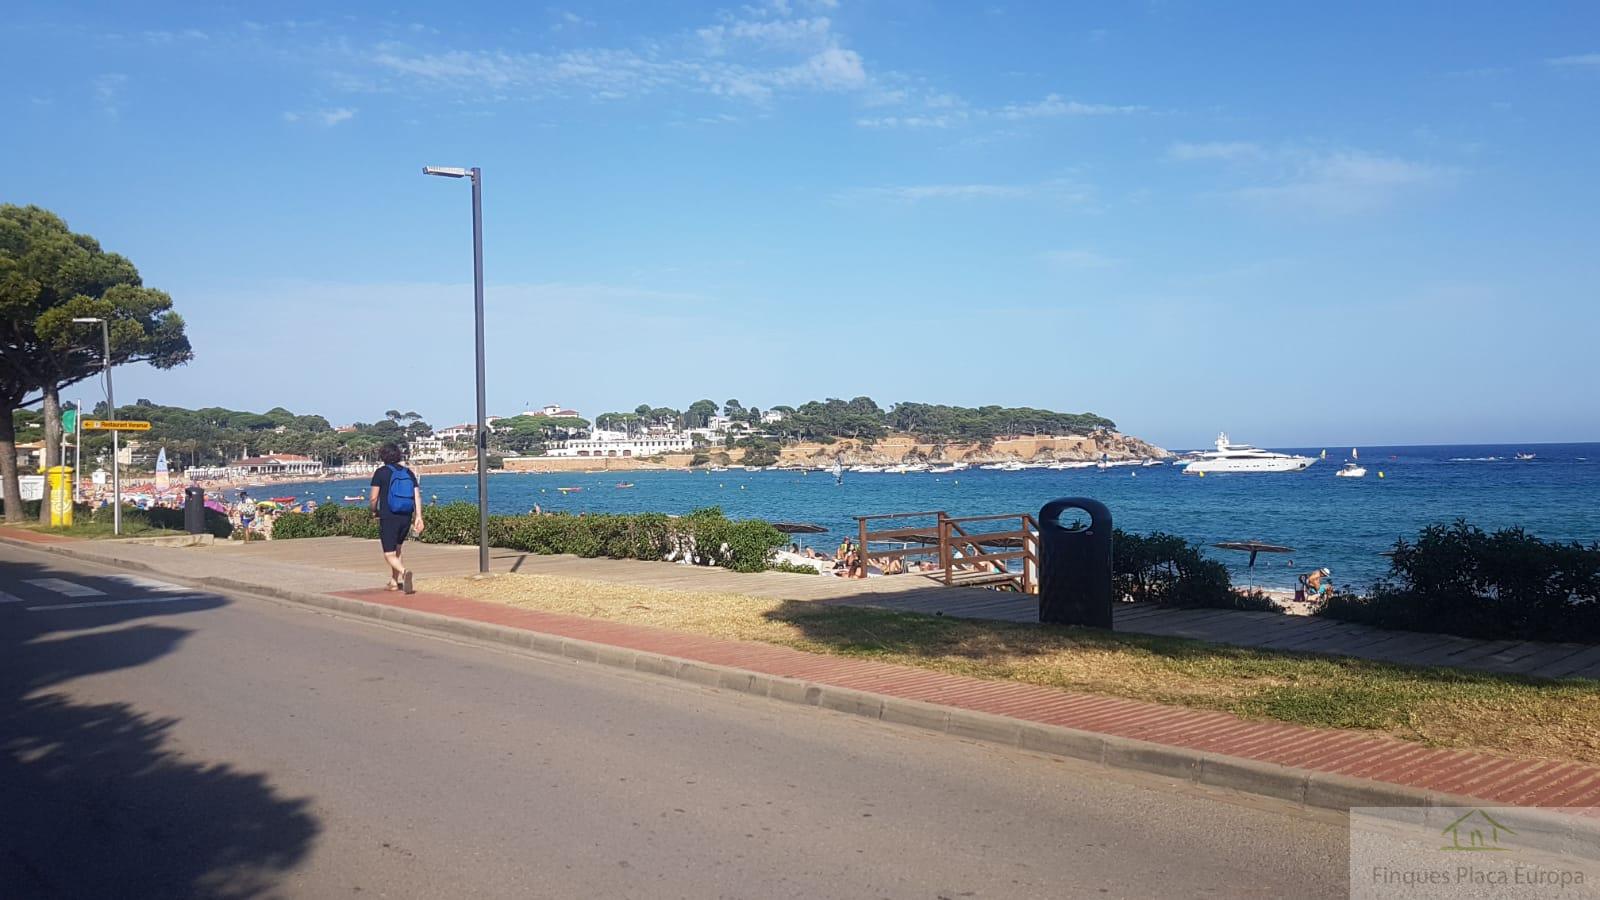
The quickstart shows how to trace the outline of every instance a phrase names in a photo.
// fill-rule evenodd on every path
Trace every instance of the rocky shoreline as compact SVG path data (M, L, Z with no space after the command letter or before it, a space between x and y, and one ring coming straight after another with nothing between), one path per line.
M891 465L907 462L987 464L1009 462L1038 463L1060 461L1151 459L1168 459L1174 454L1138 438L1113 431L1081 436L1004 438L984 443L923 441L906 434L891 435L866 445L856 440L841 440L831 444L805 443L784 446L780 452L777 465L831 466L837 458L844 465ZM687 453L640 457L511 457L504 460L507 471L623 471L687 469L694 457ZM712 447L705 450L713 465L738 464L745 451ZM450 471L475 471L474 464L470 462L452 467L430 467Z

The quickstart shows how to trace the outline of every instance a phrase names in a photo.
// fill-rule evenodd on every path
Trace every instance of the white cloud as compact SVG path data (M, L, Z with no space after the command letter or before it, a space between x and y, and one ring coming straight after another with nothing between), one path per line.
M342 107L308 112L284 111L281 116L285 122L292 124L307 121L318 123L326 127L332 127L352 119L357 113L356 109Z
M1264 158L1266 154L1260 145L1250 142L1208 142L1196 143L1180 142L1172 145L1168 151L1168 158L1181 161L1208 160L1252 160Z
M1271 210L1336 215L1359 214L1388 206L1402 195L1415 190L1446 185L1458 174L1454 169L1356 151L1338 151L1310 156L1301 162L1294 174L1278 183L1243 188L1233 192L1236 197L1251 205Z
M1326 215L1353 215L1385 207L1407 194L1448 185L1461 173L1457 168L1413 161L1356 149L1330 149L1287 144L1269 147L1249 142L1174 143L1168 150L1168 158L1189 162L1226 162L1235 164L1226 170L1234 177L1241 177L1255 183L1216 192L1252 207L1265 210Z
M997 117L1010 120L1072 116L1116 115L1136 113L1144 110L1143 106L1098 104L1065 99L1053 93L1036 102L1023 104L1010 104L994 112Z
M1572 55L1552 58L1547 60L1547 64L1559 66L1600 66L1600 53L1585 53L1587 54Z
M737 20L697 29L696 34L704 43L708 52L717 55L726 52L732 44L749 43L764 47L814 49L831 45L834 39L831 29L831 20L826 17L803 19Z
M1028 193L1027 189L1017 186L975 183L971 184L948 184L909 186L869 189L866 193L910 202L933 199L969 199L1022 197Z
M1037 101L1026 103L1014 103L993 109L969 109L960 98L948 93L924 95L918 102L923 110L878 116L857 118L856 125L872 128L949 128L984 120L1022 121L1063 117L1127 115L1146 111L1144 106L1091 103L1066 99L1057 94L1050 94Z
M106 115L114 119L120 115L121 96L129 80L127 75L119 73L110 73L96 77L92 82L92 87L96 101Z

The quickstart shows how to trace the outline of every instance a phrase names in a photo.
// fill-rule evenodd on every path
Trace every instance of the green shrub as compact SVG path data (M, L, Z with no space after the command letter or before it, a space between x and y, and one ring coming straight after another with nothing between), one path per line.
M1511 640L1600 641L1600 544L1546 542L1515 527L1489 533L1460 519L1451 525L1429 525L1413 543L1402 539L1394 545L1390 572L1365 596L1337 594L1317 614L1387 628L1455 634L1468 637Z
M677 518L658 513L615 515L555 513L539 515L491 516L489 522L490 542L495 546L543 555L556 554L623 559L663 560L680 548L693 544L695 563L728 567L743 572L763 572L773 549L783 544L783 535L763 521L729 521L719 508L708 508ZM376 539L377 523L366 507L321 506L312 514L286 513L279 516L274 526L274 538L287 539L338 535ZM477 507L469 503L457 503L425 509L426 527L420 541L441 544L476 544L478 539Z
M293 539L326 536L318 528L314 515L294 512L287 512L278 516L273 527L273 539Z
M1222 563L1205 558L1197 548L1181 537L1161 532L1139 535L1116 529L1113 536L1113 586L1115 595L1133 600L1185 608L1205 608L1282 611L1278 604L1259 592L1243 593L1235 591L1226 568Z

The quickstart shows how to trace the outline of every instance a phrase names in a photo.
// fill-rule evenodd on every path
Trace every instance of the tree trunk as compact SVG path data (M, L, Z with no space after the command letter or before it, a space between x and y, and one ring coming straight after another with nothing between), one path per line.
M42 413L44 417L43 438L44 446L42 456L45 473L44 491L40 508L40 523L48 526L51 521L52 492L49 470L61 464L60 445L62 434L60 408L59 387L51 386L45 388L42 393L43 400Z
M9 403L2 403L0 407L0 481L3 485L5 521L18 524L24 520L25 514L20 494L20 486L17 459L15 425L13 417L15 407Z

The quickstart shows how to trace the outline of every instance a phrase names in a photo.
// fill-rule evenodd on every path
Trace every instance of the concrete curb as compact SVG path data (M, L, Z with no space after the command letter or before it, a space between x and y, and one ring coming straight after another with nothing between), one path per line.
M911 700L532 631L336 596L256 584L220 576L196 578L108 554L76 552L71 544L36 544L0 536L0 542L103 564L114 564L161 575L191 585L266 597L427 631L484 641L585 663L602 665L849 714L1058 757L1281 800L1313 808L1342 811L1361 806L1474 806L1487 802L1466 796L1229 756Z

